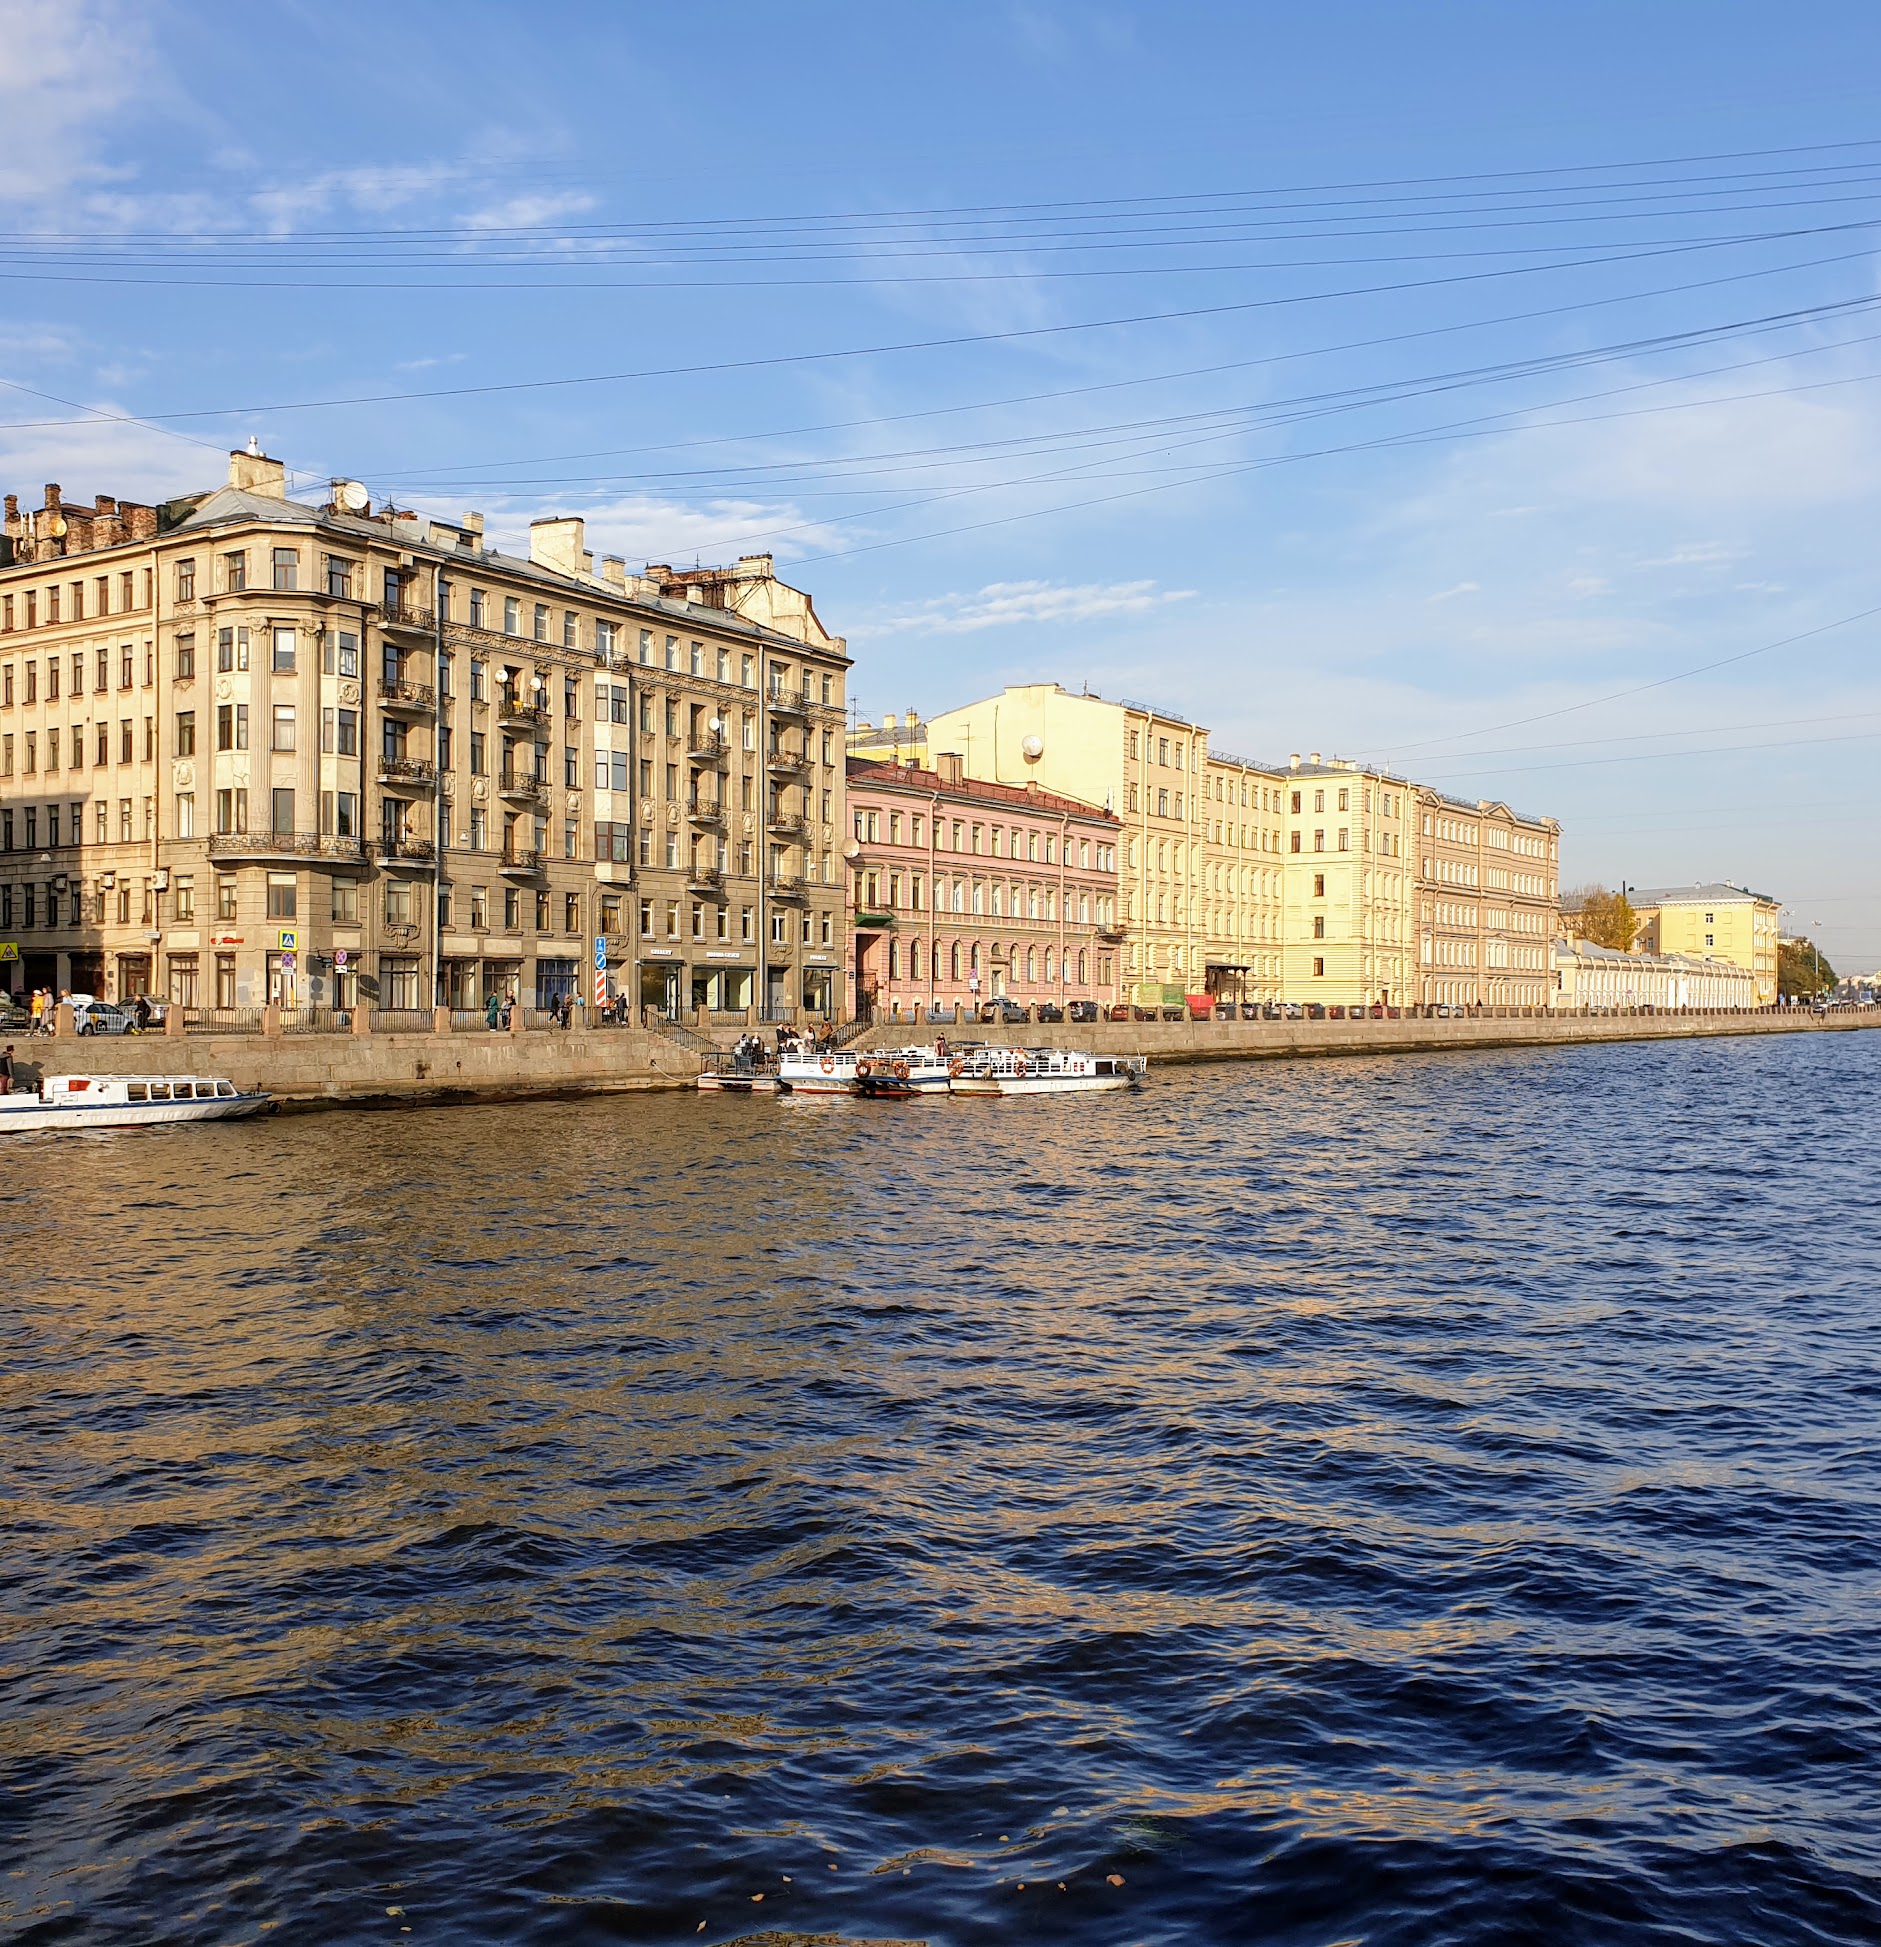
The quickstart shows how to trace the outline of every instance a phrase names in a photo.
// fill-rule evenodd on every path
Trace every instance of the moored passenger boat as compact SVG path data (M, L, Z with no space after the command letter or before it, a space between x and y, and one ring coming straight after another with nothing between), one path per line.
M269 1106L272 1098L264 1092L242 1092L228 1079L187 1076L131 1076L68 1075L45 1078L37 1092L0 1095L0 1134L19 1134L53 1130L97 1130L233 1119L252 1115Z
M1027 1095L1118 1091L1139 1087L1148 1066L1143 1055L1101 1055L1075 1050L1044 1048L981 1047L961 1057L951 1085L955 1093L972 1094Z

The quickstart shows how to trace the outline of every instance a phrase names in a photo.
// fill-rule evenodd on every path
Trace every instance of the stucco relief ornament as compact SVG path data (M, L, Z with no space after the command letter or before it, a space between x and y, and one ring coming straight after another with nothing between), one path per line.
M579 792L569 792L566 797L565 807L567 815L571 817L578 817L582 808L582 800Z
M231 677L226 674L221 674L215 679L214 694L218 700L226 701L233 696L233 686Z
M455 790L455 780L452 774L448 772L440 773L439 782L439 788L442 795L448 797L454 796Z
M178 790L187 790L193 787L194 779L193 763L186 761L179 761L174 764L173 777L173 787Z
M487 801L489 794L489 784L486 778L480 777L472 780L471 787L471 793L472 801L480 804Z
M753 834L756 829L756 814L751 812L747 812L742 815L742 829L745 834Z
M655 808L653 802L649 799L642 802L641 818L643 823L653 823L655 816Z
M360 684L356 680L348 679L341 682L337 690L341 702L350 705L359 703L361 692Z
M669 825L676 826L680 820L678 804L668 805L667 816Z

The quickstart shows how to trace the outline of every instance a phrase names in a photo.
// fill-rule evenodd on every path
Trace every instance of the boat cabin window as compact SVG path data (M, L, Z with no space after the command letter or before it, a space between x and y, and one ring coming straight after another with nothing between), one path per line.
M153 1101L161 1101L170 1099L170 1087L168 1083L162 1082L152 1082L148 1088L149 1099ZM187 1085L180 1085L182 1093L187 1094Z
M146 1084L139 1082L132 1082L127 1084L126 1096L129 1102L141 1102L147 1100L149 1092Z

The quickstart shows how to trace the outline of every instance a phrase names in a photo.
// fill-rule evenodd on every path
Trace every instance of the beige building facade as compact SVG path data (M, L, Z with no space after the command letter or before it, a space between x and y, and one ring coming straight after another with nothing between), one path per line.
M1011 686L999 695L933 716L923 725L925 755L958 754L968 776L1020 787L1028 783L1109 810L1120 822L1119 975L1126 999L1165 1001L1204 995L1278 1000L1285 976L1282 931L1284 817L1281 768L1211 751L1207 727L1147 705L1068 692L1056 684ZM910 741L906 728L886 724L864 748L890 754Z
M1618 1013L1642 1008L1657 1011L1742 1011L1760 1007L1754 973L1724 958L1637 950L1629 952L1600 947L1576 936L1552 940L1548 946L1554 983L1549 1004L1560 1009Z
M1688 886L1629 890L1628 897L1639 920L1636 943L1643 951L1727 959L1750 972L1756 983L1757 1005L1774 1005L1778 997L1778 956L1781 904L1775 899L1727 882L1710 882Z
M253 451L231 456L228 486L158 506L67 506L55 487L29 515L9 496L0 573L0 982L128 997L146 991L200 1008L482 1006L494 996L538 1006L621 997L653 1005L844 1009L842 705L849 659L802 593L778 581L767 556L685 573L593 561L577 519L535 523L527 559L486 547L480 516L451 523L371 505L360 487L339 481L323 507L288 499L281 464Z
M1465 801L1423 787L1416 791L1416 983L1411 996L1423 1005L1538 1007L1548 1004L1556 989L1553 943L1559 927L1559 825L1554 819L1522 816L1500 801Z

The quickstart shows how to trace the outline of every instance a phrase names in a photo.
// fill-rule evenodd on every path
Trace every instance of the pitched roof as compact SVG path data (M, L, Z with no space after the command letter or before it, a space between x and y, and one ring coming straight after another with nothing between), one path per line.
M1628 902L1636 909L1675 905L1706 904L1716 905L1737 902L1759 902L1775 905L1780 903L1770 896L1726 882L1702 882L1690 885L1658 888L1630 888L1627 893Z

